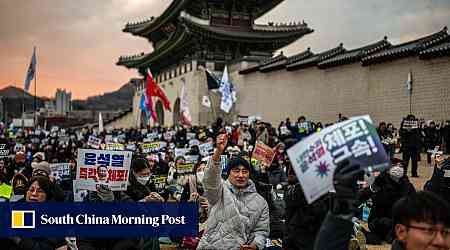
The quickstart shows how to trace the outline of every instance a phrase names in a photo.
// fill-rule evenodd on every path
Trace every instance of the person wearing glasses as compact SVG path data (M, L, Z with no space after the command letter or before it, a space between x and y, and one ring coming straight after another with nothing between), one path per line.
M433 193L426 191L421 191L402 198L395 203L392 209L394 239L391 250L450 250L450 204L446 201ZM355 194L358 188L355 184L364 172L358 165L348 166L351 165L347 161L336 168L334 175L334 185L336 192L333 198L332 207L322 225L316 240L314 249L319 250L348 250L353 231L353 224L352 219L357 211L358 202Z
M269 235L269 210L268 205L264 198L257 193L256 187L254 182L250 180L251 166L245 159L238 157L230 160L227 167L228 179L225 181L221 179L222 170L220 162L220 156L224 153L228 140L226 134L221 134L217 137L216 144L216 149L213 155L210 159L205 170L203 179L204 195L207 199L209 203L209 210L207 222L207 227L197 249L208 249L263 250L266 243L266 239Z

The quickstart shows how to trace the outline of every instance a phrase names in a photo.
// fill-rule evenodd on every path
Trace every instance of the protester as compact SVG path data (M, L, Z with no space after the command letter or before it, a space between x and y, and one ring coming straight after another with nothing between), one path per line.
M418 164L420 152L421 145L420 132L417 124L418 122L414 115L410 114L402 121L400 129L400 134L403 157L404 165L404 170L405 168L404 174L407 175L408 171L409 160L411 159L412 168L411 172L413 177L418 177ZM413 126L406 126L405 123L408 122Z
M413 184L409 181L408 177L404 175L404 170L399 159L392 159L391 161L393 165L390 169L382 172L369 187L361 191L361 200L365 201L371 198L372 206L368 220L370 233L370 242L375 243L380 243L384 241L392 241L391 230L393 226L392 221L392 208L395 203L403 197L413 194L415 191Z
M439 132L436 127L434 121L431 121L428 127L424 129L424 133L425 135L424 140L425 148L427 151L427 162L430 167L432 162L431 160L432 152L429 152L433 150L434 150L436 146L440 146L441 144L439 140L440 138Z
M251 165L240 157L230 161L228 165L228 177L227 181L222 181L221 177L220 156L224 151L228 142L226 135L219 135L216 140L216 150L208 163L203 181L203 185L205 190L205 195L210 205L206 231L201 240L198 249L263 249L267 238L269 234L269 212L267 203L256 191L255 185L250 179Z

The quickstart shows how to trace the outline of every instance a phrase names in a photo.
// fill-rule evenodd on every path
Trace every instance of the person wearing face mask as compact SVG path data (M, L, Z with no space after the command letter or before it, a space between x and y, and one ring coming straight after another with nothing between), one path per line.
M360 200L365 201L371 198L373 203L368 220L370 233L367 237L369 243L380 243L383 241L392 241L392 230L393 226L392 221L392 208L395 202L406 196L408 196L416 192L415 188L406 175L404 175L404 169L401 164L403 162L399 159L395 158L391 160L392 166L388 171L383 172L377 177L375 179L372 185L364 189L360 193Z
M132 200L140 202L165 202L165 197L164 199L162 195L158 194L154 185L150 180L151 178L151 172L148 161L144 158L138 158L133 160L131 165L132 173L129 178L129 182L126 193Z

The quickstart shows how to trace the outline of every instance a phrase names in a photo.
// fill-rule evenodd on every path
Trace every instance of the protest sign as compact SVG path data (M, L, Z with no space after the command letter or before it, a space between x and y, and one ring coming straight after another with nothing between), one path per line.
M259 141L257 141L255 145L255 148L252 155L252 158L262 162L267 166L269 167L271 164L275 155L275 152L270 147Z
M184 164L176 164L177 173L192 173L194 168L194 164L190 163L186 163Z
M168 175L152 175L151 177L151 181L154 185L157 190L163 190L166 184L167 176Z
M419 128L419 124L418 120L405 120L407 119L403 120L403 129L410 130L414 129L418 129Z
M222 167L222 172L225 172L227 167L228 162L228 158L227 155L221 155L220 159L221 169Z
M151 153L155 153L159 152L161 147L159 142L155 142L151 143L147 143L141 144L142 153L147 154Z
M248 116L240 116L239 114L238 119L239 123L246 124L248 124L249 118Z
M185 162L188 163L196 164L198 162L199 156L197 155L185 155Z
M159 134L155 132L153 133L149 133L148 132L147 137L150 141L154 141L158 139L159 141Z
M187 133L186 136L187 140L191 140L196 138L196 134L194 133Z
M199 147L200 154L203 156L208 156L213 153L214 147L213 149L213 144L211 143L202 143L204 144L200 144Z
M99 149L101 144L101 139L100 139L96 137L91 135L88 140L88 145L96 149Z
M56 163L54 164L50 164L50 176L53 176L57 181L61 181L70 180L71 178L70 172L70 168L69 163Z
M114 141L113 140L113 136L111 135L106 135L105 138L105 142L108 143L113 143Z
M8 143L2 141L0 144L0 158L8 157L10 153L9 146L8 148Z
M113 151L101 150L79 149L77 162L78 164L76 180L80 180L79 184L88 186L81 189L95 190L98 185L106 185L110 187L112 191L121 191L126 190L131 163L132 153L128 151Z
M105 146L105 150L120 151L124 150L125 148L123 144L117 143L107 143Z
M193 139L189 141L189 145L190 147L194 146L198 146L200 143L197 139Z
M73 180L73 186L74 202L83 202L85 197L88 195L88 191L79 187L83 186L80 184L81 180Z
M358 165L367 171L382 170L390 166L389 159L380 140L369 116L359 116L326 128L321 131L306 138L287 150L288 155L293 165L295 172L304 191L306 199L309 204L316 200L323 195L334 190L333 183L333 176L336 165L345 160L349 160L351 165Z
M185 156L186 154L189 150L190 149L182 148L175 148L175 158L179 156Z
M12 186L9 185L5 183L2 183L0 186L0 197L3 198L10 199L10 198L12 194Z

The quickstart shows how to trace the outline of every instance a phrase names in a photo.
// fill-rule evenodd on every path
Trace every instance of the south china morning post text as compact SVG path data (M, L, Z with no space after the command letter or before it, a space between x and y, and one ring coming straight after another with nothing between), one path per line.
M0 235L11 236L36 237L59 237L72 236L88 238L118 238L177 236L195 236L198 232L198 205L194 203L4 203L0 204Z
M153 227L157 227L168 224L171 225L186 225L186 216L171 216L166 214L156 217L152 217L143 215L136 217L131 217L120 215L122 214L116 215L114 214L109 217L85 214L79 214L75 216L68 214L64 216L60 217L53 217L46 214L42 214L40 218L40 224L43 225L150 225Z

